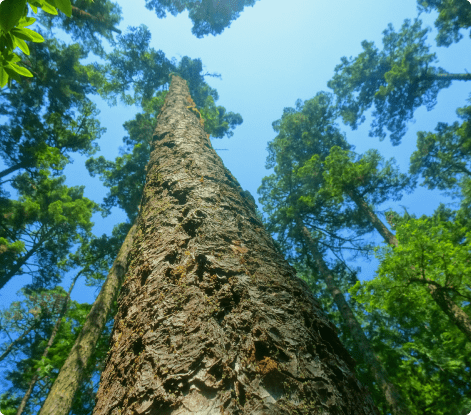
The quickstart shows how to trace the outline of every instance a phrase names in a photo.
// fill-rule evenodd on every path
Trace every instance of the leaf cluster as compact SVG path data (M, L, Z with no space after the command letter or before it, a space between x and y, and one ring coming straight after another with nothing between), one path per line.
M158 18L166 18L166 12L170 12L174 16L188 9L189 17L193 23L192 33L199 39L206 35L211 34L215 36L223 32L226 27L230 27L231 22L237 19L246 6L253 6L257 0L238 0L226 1L198 0L146 0L146 8L155 11Z
M439 75L447 73L443 68L431 66L437 60L436 56L425 43L426 35L429 29L421 29L422 20L416 19L412 22L406 19L399 32L395 32L391 23L383 33L383 50L379 51L372 42L362 41L363 52L353 59L342 58L341 63L335 67L335 74L328 84L337 96L337 106L344 122L355 130L365 119L365 112L374 105L372 128L369 135L379 137L381 142L386 136L385 128L389 132L392 145L398 145L406 132L406 122L411 120L416 109L424 104L429 112L435 105L438 91L451 85L451 80Z

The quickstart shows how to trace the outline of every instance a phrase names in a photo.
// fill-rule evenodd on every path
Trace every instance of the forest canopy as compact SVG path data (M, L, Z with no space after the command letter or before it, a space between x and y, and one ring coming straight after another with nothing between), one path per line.
M279 68L268 64L272 49L277 33L287 38L294 51L304 39L303 16L299 15L299 32L286 30L291 5L283 5L287 21L262 20L259 28L243 26L266 0L144 0L139 7L154 18L155 27L142 23L126 26L125 1L94 0L40 0L17 2L4 0L0 5L0 294L4 305L0 312L0 363L4 377L0 389L1 414L54 414L55 391L64 389L63 377L69 378L70 400L59 400L63 414L92 415L101 376L109 359L119 306L118 297L132 255L129 242L142 211L158 117L164 111L172 77L184 79L191 95L186 108L193 114L211 147L220 141L232 150L222 155L229 182L236 184L244 205L256 210L252 231L267 230L277 249L307 286L337 330L341 344L355 360L354 374L368 389L380 414L467 414L471 407L471 221L471 96L463 100L453 97L453 119L439 111L445 93L466 89L471 76L466 69L455 73L456 61L441 59L441 50L450 56L471 38L471 4L463 0L418 0L415 14L385 24L375 39L362 38L350 56L337 55L324 84L285 80L301 77L301 72L285 76L288 51L277 50ZM192 25L183 39L211 44L177 59L152 46L165 42L156 35L158 23L179 15ZM249 135L267 114L272 114L270 133ZM252 47L265 68L259 73L257 63L238 59L240 49L247 54ZM252 153L264 158L266 170L259 178L253 171ZM369 264L373 258L378 265L366 279L356 263ZM73 294L91 287L95 297L82 301L73 300ZM227 62L236 70L227 74L204 70ZM272 367L257 348L253 357L268 374ZM253 38L230 44L232 31L240 35L241 27ZM125 136L106 141L115 123L122 126ZM243 236L230 246L236 256L245 252ZM94 229L107 220L114 228L99 237ZM412 126L430 113L434 121L416 131ZM220 307L208 289L208 303L217 317ZM237 181L240 173L252 187L243 191ZM303 92L291 108L286 97ZM275 72L279 84L262 85ZM390 154L407 154L407 166ZM74 351L89 348L82 363ZM184 271L175 268L170 277L183 279ZM352 138L358 130L365 133L360 143ZM203 214L194 211L193 222L203 221ZM258 151L258 143L267 144L267 154ZM93 195L93 183L101 189L99 198ZM91 316L100 322L89 331ZM17 298L7 290L19 286ZM463 66L463 55L452 56ZM176 50L189 50L183 41ZM214 179L200 176L199 184ZM258 188L258 204L251 194ZM240 83L246 66L250 72ZM327 65L317 56L317 65ZM185 165L187 172L197 167Z

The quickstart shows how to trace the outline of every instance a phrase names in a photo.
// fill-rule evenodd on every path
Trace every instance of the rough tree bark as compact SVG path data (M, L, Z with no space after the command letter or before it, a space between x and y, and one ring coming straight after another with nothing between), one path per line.
M317 247L317 241L312 238L311 234L305 226L299 224L301 232L319 269L321 275L326 283L327 288L339 310L345 323L358 347L362 353L362 358L367 365L371 374L383 392L385 398L391 408L393 415L409 415L411 414L403 397L389 378L388 373L375 353L372 347L340 289L335 284L332 274Z
M136 227L134 224L129 231L105 282L89 314L80 334L76 340L49 393L38 415L66 415L70 412L75 394L80 386L83 375L98 340L103 330L112 305L117 296L126 272L127 256L130 250Z
M224 166L205 133L185 81L174 75L153 136L153 149L147 169L147 176L127 275L120 294L109 354L101 378L94 415L157 414L161 415L284 414L375 415L379 414L366 388L354 376L354 362L337 337L335 328L328 319L304 282L297 278L294 270L283 258L256 216L255 205L245 196L238 182Z

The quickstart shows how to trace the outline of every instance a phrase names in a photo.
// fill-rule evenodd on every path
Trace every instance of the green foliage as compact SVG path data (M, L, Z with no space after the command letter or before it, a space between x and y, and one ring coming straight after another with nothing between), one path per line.
M257 0L240 0L224 1L202 0L146 0L146 7L150 10L155 10L158 18L165 18L167 10L174 16L188 9L189 17L193 23L192 33L199 39L208 34L217 35L221 33L226 27L230 27L231 22L239 17L240 14L246 6L253 6Z
M280 246L290 258L293 254L293 247L299 247L302 243L297 231L297 220L301 220L309 229L322 231L327 239L322 243L338 253L342 245L353 244L358 252L367 253L371 248L355 241L358 236L372 231L373 229L367 218L356 209L344 208L327 195L330 191L323 173L324 165L333 148L337 147L346 151L352 148L347 142L335 122L337 116L331 94L320 92L314 97L303 104L299 99L296 103L297 109L285 108L282 118L272 124L278 136L268 144L267 168L274 168L274 173L262 179L262 184L258 191L261 196L259 200L267 217L267 229L276 236ZM350 227L353 236L340 236L340 230Z
M80 241L80 237L86 237L90 232L93 224L90 220L93 213L99 209L95 203L83 196L83 187L69 187L64 185L65 177L51 178L49 172L41 170L33 182L27 173L17 176L12 185L18 192L20 196L17 201L9 200L0 205L0 237L2 238L0 258L2 265L0 272L0 285L4 286L11 278L27 273L34 277L35 285L42 286L57 282L60 278L61 260L65 258L74 243ZM21 244L16 241L26 241L28 249L20 251ZM31 265L35 265L36 271L31 270Z
M463 227L459 221L452 221L452 212L441 205L434 216L430 218L424 216L420 219L401 217L395 213L390 219L397 230L396 236L400 246L377 247L375 256L381 261L374 280L358 282L348 292L369 313L380 311L403 330L410 333L409 339L400 343L400 358L390 362L388 371L393 374L395 383L408 393L415 414L421 414L425 411L436 414L461 413L471 405L471 392L468 373L471 363L468 357L471 348L464 335L448 318L431 298L425 282L410 281L410 278L424 278L434 281L447 288L448 296L469 315L471 309L469 304L470 246L471 234L468 227Z
M3 0L0 4L0 30L5 33L10 31L13 27L17 25L21 18L24 14L26 4L26 0Z
M471 233L466 226L457 221L443 221L439 215L431 218L423 217L419 219L396 219L396 237L400 243L398 247L389 246L375 249L375 256L382 262L377 271L377 278L365 284L364 293L374 290L376 294L373 298L357 295L357 300L368 304L367 310L374 308L383 308L391 310L399 303L407 302L404 309L411 313L426 307L430 299L422 293L427 292L427 280L434 281L449 290L451 295L458 296L455 301L460 305L465 301L471 299L467 287L471 282L469 278L471 267L469 251L471 247ZM412 278L424 279L422 283L409 281ZM444 206L440 208L445 213ZM359 284L355 289L359 289Z
M20 405L21 401L21 396L12 395L12 394L7 392L0 395L0 412L4 415L14 415L18 414L16 408Z
M57 175L70 159L68 153L75 152L91 155L99 149L95 142L107 129L101 128L96 117L99 113L95 105L85 94L93 92L78 60L84 57L82 50L78 44L67 46L55 40L49 40L33 49L33 54L28 64L37 76L27 84L21 83L14 86L9 94L3 94L0 98L0 115L7 115L9 121L0 126L0 155L7 168L0 175L2 177L21 170L28 170L32 175L43 169L53 169ZM57 76L56 70L62 71L68 75Z
M406 190L409 194L415 188L415 182L405 174L400 174L393 158L385 162L376 149L368 150L364 156L358 156L355 162L355 152L344 150L337 146L333 146L330 150L330 154L325 158L324 163L320 162L319 156L315 153L298 171L298 177L309 177L313 180L322 173L324 185L315 196L310 194L304 195L299 199L310 205L315 202L315 198L319 196L324 199L332 199L334 203L339 204L344 203L344 197L347 192L355 193L359 197L371 200L372 204L377 205L391 199L396 201L402 198L402 190ZM384 165L381 170L378 169Z
M28 16L28 3L34 13L38 14L38 7L47 14L38 17L47 29L51 29L54 22L72 36L73 40L81 39L86 51L91 50L102 58L104 54L103 46L95 38L96 33L115 43L110 32L121 19L119 6L108 1L96 3L92 0L80 0L74 1L74 8L80 11L80 16L88 16L90 21L82 19L71 19L72 13L72 6L70 0L12 0L3 0L0 4L0 89L7 84L10 89L12 85L11 79L21 82L21 76L28 77L33 77L33 73L22 65L16 63L22 63L22 59L12 51L17 47L26 55L31 54L28 45L25 41L36 42L44 42L44 39L40 33L24 28L34 23L36 19ZM65 14L59 15L57 9ZM106 21L102 16L107 16Z
M463 37L459 29L468 29L471 25L471 9L469 6L468 2L460 0L418 0L418 8L420 12L430 12L434 10L439 13L435 23L435 25L438 30L436 41L438 46L450 46L453 42L457 42Z
M337 104L343 121L354 129L365 120L364 113L374 105L372 128L369 135L379 137L381 142L386 136L385 129L389 131L391 143L397 146L406 131L406 122L412 119L415 110L424 104L429 111L434 107L439 90L451 86L451 81L437 75L447 73L442 68L431 66L437 60L435 55L425 43L428 29L421 29L421 20L415 19L413 23L408 18L396 34L391 23L383 33L383 50L379 51L372 42L362 41L363 50L355 59L343 57L340 64L335 67L335 76L327 83L337 96Z
M15 28L4 30L0 30L0 88L2 88L8 83L11 89L11 78L19 82L20 80L20 75L28 77L34 76L30 71L22 66L15 64L22 60L19 56L12 52L18 46L24 54L29 55L30 51L28 46L25 41L39 42L43 42L44 38L38 33L26 28L28 26L34 23L36 19L24 16L15 24ZM6 0L0 4L0 8L7 2L21 3L16 0ZM10 21L6 27L10 26L12 22ZM0 17L2 12L0 11Z
M219 98L216 90L207 85L204 76L221 76L216 74L201 74L203 67L201 59L191 59L185 55L177 66L174 60L169 61L163 52L149 48L151 33L145 25L138 27L129 27L130 33L118 36L118 46L112 53L107 56L109 63L103 65L95 63L87 66L87 73L93 85L97 86L98 93L111 105L117 105L117 95L127 105L140 104L145 111L156 115L156 108L161 108L162 90L170 81L170 73L175 74L187 80L191 96L204 120L204 127L206 132L215 138L230 137L234 134L232 130L243 121L240 115L231 112L227 113L224 107L214 105ZM133 95L127 93L130 88Z
M465 121L460 124L457 120L451 125L444 123L439 123L436 128L434 133L421 131L417 133L417 150L411 155L409 172L414 175L421 174L424 180L421 186L427 186L428 190L437 188L441 190L463 187L465 180L471 178L471 172L468 166L471 159L471 106L466 107L458 108L457 113L460 118ZM464 179L458 187L458 182L460 177Z
M87 53L90 51L101 58L105 58L106 53L101 42L101 38L106 39L113 47L115 43L112 32L113 31L120 33L115 27L119 24L122 19L120 6L108 0L92 1L94 0L74 0L72 5L76 8L72 18L68 18L64 13L54 14L43 13L38 16L38 20L52 33L52 29L56 28L64 30L70 36L74 42L79 42Z
M152 48L148 49L151 35L145 24L138 28L130 26L128 34L118 36L118 44L111 53L106 56L107 63L103 65L96 63L87 66L87 72L92 85L96 85L98 93L111 105L117 105L117 98L118 94L126 105L139 104L144 105L144 102L150 100L154 93L168 82L168 75L174 68L173 64L167 59L162 51L156 51ZM129 89L133 90L133 96L126 93Z
M38 33L25 27L34 23L36 19L27 16L27 4L26 0L3 0L0 5L0 88L3 88L8 82L11 89L11 78L19 82L21 76L32 77L33 75L29 70L15 63L22 60L19 56L12 52L18 46L24 54L29 55L29 48L25 41L40 42L44 42L44 38ZM56 6L70 18L72 11L70 0L27 0L33 11L37 14L37 7L42 8L46 13L57 14Z
M66 313L63 317L58 332L46 358L41 356L50 337L52 329L60 312L66 293L61 286L51 290L32 291L21 289L22 300L14 303L7 310L0 312L0 319L3 329L11 337L21 333L24 326L33 324L31 314L35 319L36 329L30 333L18 347L15 353L16 359L10 358L10 370L4 372L4 379L9 380L13 384L0 399L0 407L3 413L10 413L4 411L5 406L8 410L18 407L21 398L15 398L15 395L23 396L28 388L31 378L39 368L40 378L32 394L24 413L30 415L37 413L35 409L36 405L40 405L57 376L79 334L91 308L90 304L80 304L71 300ZM91 379L101 372L108 347L111 330L110 320L103 333L85 370L85 378L77 395L71 412L75 415L84 415L92 412L97 386ZM5 343L0 347L5 348Z

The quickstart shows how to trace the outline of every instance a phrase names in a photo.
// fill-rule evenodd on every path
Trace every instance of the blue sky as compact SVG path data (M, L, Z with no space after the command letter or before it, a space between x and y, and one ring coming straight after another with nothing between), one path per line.
M123 20L118 27L125 34L128 26L146 25L152 34L151 47L162 50L168 59L175 57L178 61L185 55L202 60L205 72L221 74L222 78L206 77L206 82L220 93L217 104L242 115L245 122L235 130L232 139L213 140L213 147L229 149L218 153L238 181L258 199L257 191L263 177L271 173L265 169L267 143L276 136L271 123L280 118L284 107L294 107L297 99L308 100L321 90L329 91L327 84L342 56L355 56L360 53L362 40L373 41L381 49L382 32L390 22L397 31L407 17L411 19L417 16L416 0L363 0L359 1L261 0L243 11L238 19L220 35L199 39L191 34L192 23L186 11L175 17L169 14L165 19L158 19L155 13L146 9L144 0L117 0L123 11ZM387 159L394 157L403 173L407 173L410 155L416 148L416 131L432 131L439 121L449 123L457 120L456 108L466 105L470 90L469 83L455 81L450 88L440 91L435 109L429 112L422 108L415 112L416 123L408 123L409 130L399 146L393 147L389 140L368 137L369 119L356 131L342 125L348 140L359 154L375 147ZM125 133L122 123L133 118L139 108L120 105L111 108L99 98L93 97L101 111L99 119L107 131L99 142L101 152L97 153L112 161L119 153ZM429 34L429 43L439 59L438 65L450 72L464 73L466 67L471 72L470 38L466 35L462 41L447 48L437 48L434 41L435 31ZM391 208L401 213L403 204L410 213L431 215L441 202L451 201L439 193L419 187L413 194L404 196L400 202L390 202L378 207L379 211ZM65 169L68 185L85 185L85 196L100 203L108 191L97 178L91 178L85 168L86 157L75 154L74 163ZM124 212L116 207L110 216L104 219L98 213L94 218L96 235L110 234L114 225L127 219ZM18 298L15 293L30 279L16 278L9 282L0 293L2 309ZM79 279L72 294L73 300L92 303L98 293L95 288L85 287ZM360 279L372 279L378 262L349 262L348 266L361 266ZM421 15L425 26L432 27L437 13ZM62 284L67 291L73 275L69 275ZM57 33L65 41L68 37Z

